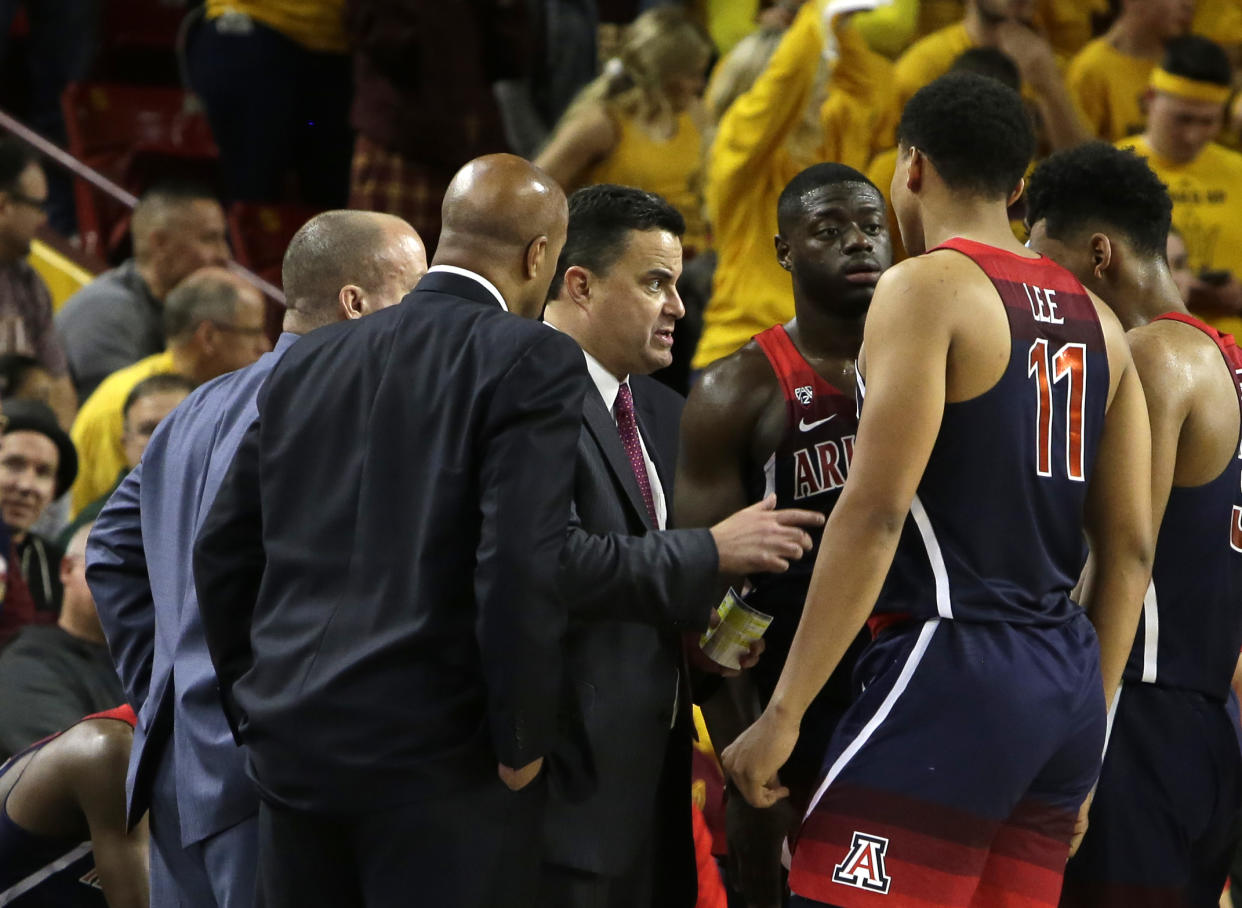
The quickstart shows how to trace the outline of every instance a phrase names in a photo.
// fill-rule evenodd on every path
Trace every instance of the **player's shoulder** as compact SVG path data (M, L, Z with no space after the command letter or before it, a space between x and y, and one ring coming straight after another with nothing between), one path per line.
M949 249L935 249L924 254L908 258L886 270L879 278L871 304L872 311L879 305L919 307L921 318L933 319L944 312L943 305L972 294L975 288L991 284L981 266L972 258ZM942 304L933 307L932 302Z
M779 381L768 358L756 340L752 338L737 351L712 363L703 370L691 394L691 400L700 406L712 406L727 410L744 409L761 403L773 392L779 389Z
M125 779L133 741L133 727L126 722L115 718L98 716L85 719L72 726L48 744L44 759L55 762L62 771L84 781L96 780L102 783Z
M1146 387L1156 391L1154 379L1163 378L1161 385L1171 384L1184 388L1195 381L1197 376L1219 371L1222 360L1219 348L1214 340L1202 329L1175 319L1158 319L1129 330L1125 335L1133 358Z
M746 443L766 409L782 401L781 385L759 343L752 339L738 350L706 367L689 395L683 418L683 437L719 447Z

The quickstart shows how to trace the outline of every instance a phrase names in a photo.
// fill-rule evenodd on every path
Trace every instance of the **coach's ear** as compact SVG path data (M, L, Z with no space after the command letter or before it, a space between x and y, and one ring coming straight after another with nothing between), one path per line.
M1093 274L1099 279L1103 280L1104 274L1109 268L1113 261L1114 253L1110 238L1106 235L1099 232L1092 234L1089 242Z
M590 270L582 266L574 265L566 269L563 279L561 295L581 309L586 310L590 308L592 301L592 285L593 275Z
M347 284L339 290L338 301L342 317L346 320L350 320L359 318L366 314L366 308L364 300L364 291L356 284Z

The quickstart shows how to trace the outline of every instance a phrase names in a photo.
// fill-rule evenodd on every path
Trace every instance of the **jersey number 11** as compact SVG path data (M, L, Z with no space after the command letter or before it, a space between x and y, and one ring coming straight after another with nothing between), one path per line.
M1065 397L1067 412L1064 422L1066 429L1065 452L1067 476L1070 480L1084 481L1083 430L1083 405L1085 396L1086 360L1086 345L1081 343L1065 343L1050 359L1048 340L1040 337L1030 347L1028 359L1028 376L1035 380L1037 399L1037 430L1036 471L1039 476L1051 478L1054 416L1054 386L1066 382Z

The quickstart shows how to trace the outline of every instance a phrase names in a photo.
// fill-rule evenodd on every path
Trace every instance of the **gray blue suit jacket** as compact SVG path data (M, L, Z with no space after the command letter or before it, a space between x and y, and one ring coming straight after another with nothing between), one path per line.
M158 426L140 463L121 484L98 517L87 547L87 577L126 696L138 715L127 782L129 821L134 824L149 807L156 765L168 754L174 759L182 845L194 844L257 813L257 794L245 771L246 754L233 740L220 699L216 677L203 634L192 570L193 543L244 434L257 417L256 396L275 364L299 336L285 332L273 350L251 366L223 376L197 389Z

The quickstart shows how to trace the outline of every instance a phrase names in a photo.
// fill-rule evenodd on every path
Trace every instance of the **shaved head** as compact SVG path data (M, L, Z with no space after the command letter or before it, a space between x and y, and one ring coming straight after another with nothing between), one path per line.
M365 211L335 210L318 214L303 225L289 243L282 264L282 281L287 303L286 330L302 333L351 316L344 296L352 299L360 315L399 301L427 269L426 251L420 236L406 221L391 215Z
M434 263L459 266L486 276L500 289L511 309L521 314L536 317L542 307L565 236L568 217L567 200L561 188L551 177L525 159L507 153L480 157L466 164L452 179L442 205L442 232Z

